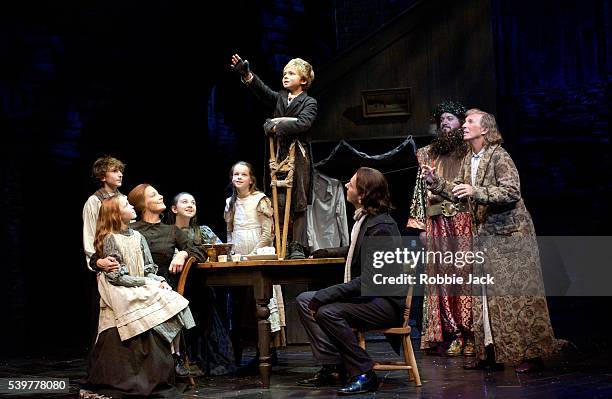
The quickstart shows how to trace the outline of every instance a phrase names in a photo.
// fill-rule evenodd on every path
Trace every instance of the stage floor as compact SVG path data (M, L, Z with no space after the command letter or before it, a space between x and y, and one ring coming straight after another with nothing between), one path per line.
M378 372L381 383L378 393L356 397L397 398L533 398L539 399L560 398L612 398L612 375L608 359L571 353L548 360L546 371L528 375L516 375L511 366L500 372L464 371L461 367L465 359L431 356L426 356L417 350L416 354L424 386L417 388L408 381L405 372ZM274 366L270 390L261 389L258 376L238 376L204 377L197 379L197 386L185 392L183 398L323 398L336 397L334 389L311 389L299 387L295 384L297 380L308 377L318 369L313 360L308 345L289 347L279 352L279 365ZM22 359L2 360L0 367L0 378L15 377L53 377L70 379L70 394L13 395L9 397L36 398L78 398L79 385L78 380L84 377L86 366L85 359L30 358ZM388 344L377 340L368 344L368 350L377 358L396 356ZM245 362L254 355L253 351L244 353Z

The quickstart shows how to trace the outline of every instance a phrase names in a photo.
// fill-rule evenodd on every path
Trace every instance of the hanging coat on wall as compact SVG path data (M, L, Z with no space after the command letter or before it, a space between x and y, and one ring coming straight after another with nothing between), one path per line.
M328 248L345 246L349 245L349 239L347 218L346 211L346 204L342 182L336 179L327 176L315 171L313 175L313 198L312 205L309 205L307 211L307 226L308 244L313 251L322 248Z

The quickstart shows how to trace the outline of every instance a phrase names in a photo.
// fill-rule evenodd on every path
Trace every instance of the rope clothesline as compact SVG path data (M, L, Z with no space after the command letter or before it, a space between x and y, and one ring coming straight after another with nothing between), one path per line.
M416 165L408 167L399 169L384 172L380 172L385 175L387 174L390 174L398 172L400 172L408 170L415 169L419 167L419 165Z
M314 165L315 168L323 166L329 162L342 147L345 147L356 155L363 159L370 160L375 160L377 161L386 159L396 155L398 153L405 147L410 144L415 155L416 153L416 145L411 135L409 134L403 142L393 149L384 153L375 155L369 155L364 152L360 151L344 140L341 140L330 153L328 156ZM402 170L403 169L387 172L390 173ZM409 167L404 169L410 169Z

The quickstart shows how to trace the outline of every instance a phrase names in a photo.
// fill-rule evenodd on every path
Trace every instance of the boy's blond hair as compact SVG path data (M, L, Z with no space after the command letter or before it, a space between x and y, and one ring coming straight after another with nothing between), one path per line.
M311 64L304 60L300 58L295 58L290 60L284 68L283 72L289 67L294 67L297 71L301 79L305 80L307 82L301 86L303 90L307 90L311 85L314 79L314 72Z

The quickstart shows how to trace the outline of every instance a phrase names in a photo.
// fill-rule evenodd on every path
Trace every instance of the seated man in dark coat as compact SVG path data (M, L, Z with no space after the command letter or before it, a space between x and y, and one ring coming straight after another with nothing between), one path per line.
M298 311L302 322L309 336L314 357L324 367L311 378L297 382L301 385L314 387L344 384L346 376L350 377L347 384L337 392L342 395L362 393L376 390L378 386L377 376L373 370L374 363L366 351L359 346L353 328L364 329L391 327L398 326L401 322L406 297L362 296L362 248L366 248L366 240L376 237L389 237L388 242L397 244L400 234L396 223L388 213L391 208L390 195L386 179L378 170L362 167L355 174L347 185L347 200L356 207L355 224L351 234L350 247L331 249L322 249L315 252L313 257L345 256L347 260L345 269L344 282L315 292L304 292L297 297ZM364 268L372 268L366 256L363 263Z

